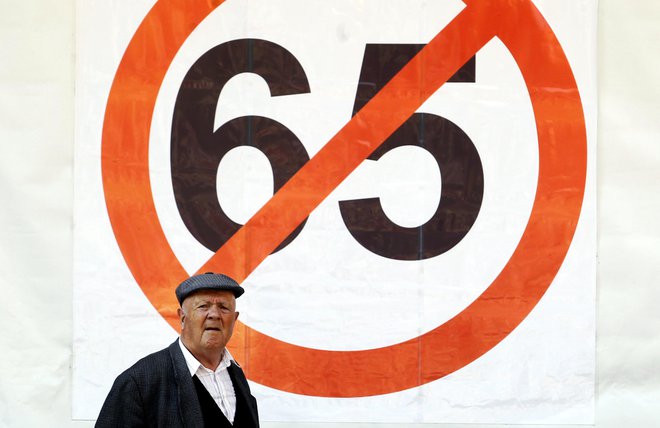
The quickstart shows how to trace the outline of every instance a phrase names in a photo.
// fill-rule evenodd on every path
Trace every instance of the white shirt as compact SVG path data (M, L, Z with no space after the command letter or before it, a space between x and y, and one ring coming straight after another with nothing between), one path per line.
M231 424L233 425L236 409L236 396L231 379L227 370L233 358L227 349L224 350L222 359L215 371L208 369L201 364L183 344L181 339L179 339L179 344L188 367L191 377L196 375Z

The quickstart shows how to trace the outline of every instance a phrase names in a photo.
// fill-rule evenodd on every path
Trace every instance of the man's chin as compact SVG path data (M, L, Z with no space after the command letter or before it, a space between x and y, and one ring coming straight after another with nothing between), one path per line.
M205 333L202 342L207 349L211 350L216 349L220 351L225 347L226 342L224 336L219 332L213 332L210 334Z

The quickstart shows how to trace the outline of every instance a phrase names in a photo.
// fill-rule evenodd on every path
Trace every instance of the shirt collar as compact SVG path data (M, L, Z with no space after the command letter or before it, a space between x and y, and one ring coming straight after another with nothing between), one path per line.
M204 367L193 355L184 345L181 339L179 338L178 342L190 373L191 377L201 368L205 371L212 372L211 370ZM234 360L229 351L225 348L223 352L223 355L220 363L214 372L216 373L227 368L232 363L230 362Z

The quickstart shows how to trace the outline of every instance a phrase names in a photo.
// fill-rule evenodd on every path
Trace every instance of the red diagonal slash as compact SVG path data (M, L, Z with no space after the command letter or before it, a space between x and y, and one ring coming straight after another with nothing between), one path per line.
M496 34L508 47L523 72L534 110L539 142L539 179L535 201L527 228L512 257L498 277L480 297L453 319L415 339L382 348L358 351L326 351L295 346L270 337L238 323L230 348L253 380L272 387L301 394L343 397L383 394L417 386L451 373L487 352L511 332L533 308L556 275L572 239L582 203L586 166L586 137L581 102L570 67L552 31L529 0L473 1L446 27L311 159L284 187L199 270L224 271L242 282L312 210L461 66ZM158 220L149 181L148 154L149 131L155 103L163 78L179 47L200 21L220 4L201 0L161 0L154 6L137 31L120 64L108 100L103 131L102 160L104 190L109 216L118 244L135 279L156 309L177 330L175 286L188 276L169 245Z
M493 21L482 19L488 11L483 1L480 6L468 6L425 47L301 169L236 233L232 236L198 272L213 271L224 272L241 282L355 169L398 128L470 58L495 34ZM481 25L485 21L491 25Z

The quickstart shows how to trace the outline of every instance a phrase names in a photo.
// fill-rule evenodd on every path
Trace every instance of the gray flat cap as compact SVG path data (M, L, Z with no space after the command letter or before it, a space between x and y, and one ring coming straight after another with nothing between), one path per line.
M236 298L240 297L245 291L235 280L224 274L217 274L210 272L208 272L203 274L192 276L184 281L176 288L175 293L180 305L184 301L187 296L199 290L225 290L233 292Z

